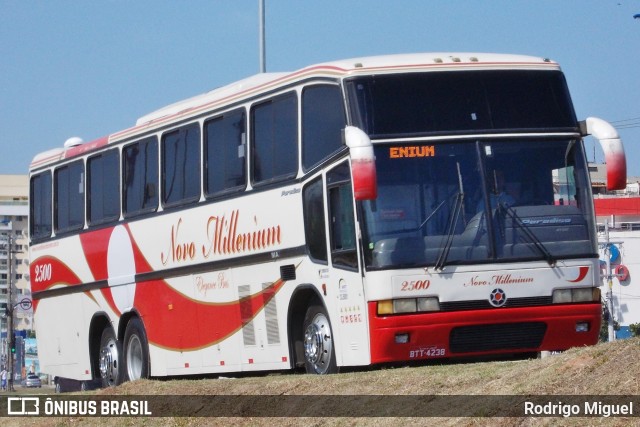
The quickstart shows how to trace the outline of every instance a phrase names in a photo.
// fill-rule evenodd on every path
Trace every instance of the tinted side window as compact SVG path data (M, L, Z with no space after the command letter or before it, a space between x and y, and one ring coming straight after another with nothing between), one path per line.
M119 155L117 149L114 149L89 158L87 165L88 207L88 218L89 224L97 224L117 220L120 214L120 204L119 181L120 174L119 167Z
M339 86L321 85L304 88L302 96L302 158L303 168L307 170L312 168L330 155L343 147L341 133L346 124L342 96Z
M76 161L76 162L57 168L54 174L55 186L55 230L60 233L82 229L84 225L84 166L82 161Z
M162 175L163 183L162 192L164 205L171 206L183 203L197 201L200 196L200 130L198 122L162 135Z
M303 190L303 198L305 233L308 251L310 256L315 259L326 263L327 259L327 251L325 226L323 186L322 178L318 178L306 186Z
M295 93L290 93L256 105L252 111L253 182L257 184L289 178L296 176L298 163L297 138L297 97Z
M340 267L357 268L358 264L357 259L355 229L355 220L353 204L353 194L351 185L349 168L347 163L343 163L332 170L327 175L327 189L328 195L332 261L334 265Z
M32 239L36 240L50 237L52 230L52 182L51 173L47 171L32 177L30 185L30 235Z
M211 196L225 192L245 188L246 176L246 145L245 114L244 110L236 110L205 122L204 128L205 176L204 181L205 195Z
M142 213L156 210L158 206L158 150L156 138L149 138L124 147L123 152L123 200L124 204L123 209L125 215L131 216Z

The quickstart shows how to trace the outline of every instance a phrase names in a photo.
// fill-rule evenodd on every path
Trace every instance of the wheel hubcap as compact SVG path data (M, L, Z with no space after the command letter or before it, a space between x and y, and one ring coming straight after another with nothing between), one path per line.
M127 358L127 369L129 380L135 380L140 379L142 374L143 358L143 354L141 341L137 335L132 335L129 340L127 344L126 356Z
M312 365L315 371L322 374L328 370L330 357L332 352L332 339L327 318L321 314L317 314L307 328L304 337L304 341L305 357L308 363Z
M114 385L117 383L118 365L118 353L115 340L110 339L101 350L100 357L100 371L101 377L107 381L110 385Z

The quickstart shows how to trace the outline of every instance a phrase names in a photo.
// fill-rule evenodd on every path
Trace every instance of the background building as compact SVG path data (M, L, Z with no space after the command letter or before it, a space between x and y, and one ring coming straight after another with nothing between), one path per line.
M603 278L602 294L607 303L610 297L613 303L613 319L620 327L616 334L616 338L625 338L631 335L630 325L640 324L640 193L639 189L640 177L627 177L627 187L623 190L611 192L606 192L606 165L598 164L590 164L589 166L594 196L594 201L599 233L599 247ZM610 262L612 278L610 290L606 277L608 273L605 267L608 256ZM607 240L609 244L609 250L605 252ZM605 233L605 221L608 225Z
M0 329L4 338L7 330L6 308L8 303L9 285L13 285L13 305L27 298L31 298L30 291L28 256L28 205L29 183L27 175L0 175L0 315L2 320ZM33 314L32 309L26 310L18 306L14 311L14 331L31 331L33 327ZM9 235L13 242L10 255L7 243ZM9 269L9 257L13 265ZM11 269L11 277L8 276Z

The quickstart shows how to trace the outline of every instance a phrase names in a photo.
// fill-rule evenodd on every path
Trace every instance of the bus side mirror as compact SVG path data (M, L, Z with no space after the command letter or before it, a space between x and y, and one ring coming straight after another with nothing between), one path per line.
M355 200L374 200L377 196L377 181L376 174L375 159L372 142L366 133L354 126L347 126L344 131L344 137L345 143L349 150L351 160L354 194Z
M598 140L604 152L607 174L607 190L621 190L626 188L626 180L627 176L626 167L626 158L622 142L615 128L607 122L601 119L593 117L589 117L584 121L580 123L581 129L583 135L591 135Z

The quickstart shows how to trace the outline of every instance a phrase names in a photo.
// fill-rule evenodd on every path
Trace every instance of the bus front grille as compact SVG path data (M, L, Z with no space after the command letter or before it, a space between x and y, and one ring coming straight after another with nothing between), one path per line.
M482 352L487 351L510 350L534 350L540 346L544 337L547 327L545 323L541 322L528 322L524 323L496 324L457 327L451 330L450 335L450 353Z
M482 300L452 301L440 302L441 311L479 310L482 309L495 309L495 307L491 305L488 299ZM552 303L552 296L540 296L536 297L508 298L503 308L529 307L551 305Z

